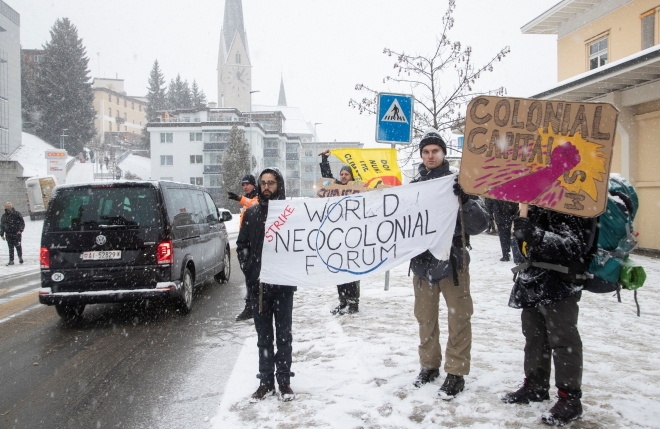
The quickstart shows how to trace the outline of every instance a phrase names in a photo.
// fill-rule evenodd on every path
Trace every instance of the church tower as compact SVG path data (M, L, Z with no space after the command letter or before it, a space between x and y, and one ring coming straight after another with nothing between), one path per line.
M218 106L234 108L246 113L251 110L250 102L251 80L251 66L246 35L244 25L241 0L225 0L223 25L221 30L218 60Z

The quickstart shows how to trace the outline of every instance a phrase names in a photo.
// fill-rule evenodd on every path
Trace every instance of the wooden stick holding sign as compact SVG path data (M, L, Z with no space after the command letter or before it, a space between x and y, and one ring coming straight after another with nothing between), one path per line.
M564 213L585 217L595 217L605 212L608 190L608 182L618 111L612 104L479 96L470 102L466 113L465 140L459 182L466 193L494 199L520 203L520 217L527 217L529 204Z

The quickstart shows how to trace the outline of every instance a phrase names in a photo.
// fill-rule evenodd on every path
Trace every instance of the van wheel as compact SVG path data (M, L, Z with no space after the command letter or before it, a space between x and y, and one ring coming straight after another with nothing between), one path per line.
M230 248L225 249L223 270L215 275L214 277L216 281L221 284L227 283L229 281L231 272L231 259Z
M184 269L182 281L182 294L179 305L181 312L185 314L189 313L192 309L193 297L193 290L194 288L193 277L189 269L186 267Z
M54 304L58 315L63 319L68 322L74 322L78 321L82 319L82 314L85 308L85 304Z

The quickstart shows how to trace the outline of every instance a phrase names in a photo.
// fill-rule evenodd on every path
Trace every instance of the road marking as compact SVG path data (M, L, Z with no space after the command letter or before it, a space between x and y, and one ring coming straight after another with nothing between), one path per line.
M0 323L25 312L42 304L32 305L38 302L38 291L34 291L23 295L18 298L2 304L0 304ZM31 306L34 307L27 308Z
M0 320L0 324L1 324L14 318L37 308L42 307L42 306L43 305L38 303L30 307L24 309L16 313L10 315L1 319Z

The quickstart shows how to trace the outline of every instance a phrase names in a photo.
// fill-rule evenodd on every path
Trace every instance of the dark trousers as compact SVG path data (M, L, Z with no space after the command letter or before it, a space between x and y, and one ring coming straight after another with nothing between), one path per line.
M527 380L534 384L541 386L549 386L551 367L551 356L554 361L555 373L555 384L557 388L570 391L581 391L583 365L582 342L577 328L579 308L578 303L581 293L550 305L534 308L523 309L521 317L523 334L526 340L525 348L524 369Z
M496 214L495 218L497 225L498 233L503 256L510 255L511 237L511 231L513 219L513 216L501 215Z
M14 261L14 248L16 249L16 253L19 259L22 259L22 255L21 234L11 234L7 233L5 235L9 250L9 261Z
M262 385L273 385L276 376L278 384L289 384L291 374L290 370L292 361L292 323L293 291L288 288L284 289L267 285L263 285L262 309L259 313L259 286L251 287L250 292L250 298L255 326L258 338L259 360L259 376ZM277 353L274 352L274 341L277 346Z
M349 303L355 304L359 304L360 290L360 283L360 281L353 282L340 285L337 286L338 294L340 301L345 300Z

